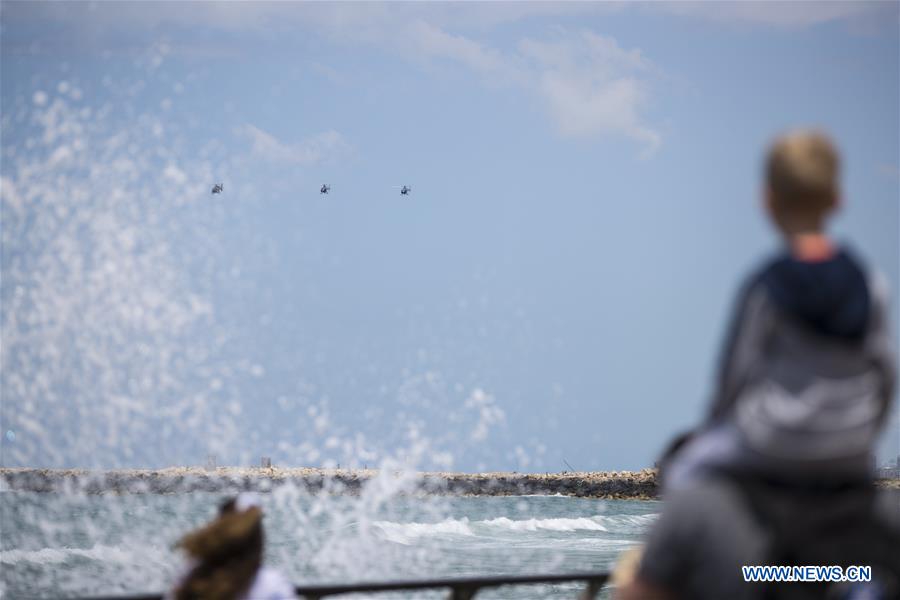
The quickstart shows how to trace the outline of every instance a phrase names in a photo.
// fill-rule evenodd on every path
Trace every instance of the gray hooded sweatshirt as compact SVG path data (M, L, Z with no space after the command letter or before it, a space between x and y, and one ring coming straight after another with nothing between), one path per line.
M748 462L770 474L830 481L863 478L870 472L871 457L879 431L886 420L894 393L896 374L888 317L887 289L883 279L867 273L851 253L844 248L827 260L815 262L800 261L786 254L773 259L751 279L742 291L722 356L709 422L730 421L735 425L748 455Z
M843 248L828 260L816 262L800 261L786 254L777 257L752 276L741 290L721 358L706 431L675 457L675 464L689 462L744 468L769 477L783 477L795 482L836 483L857 481L871 476L871 455L879 432L886 419L894 393L896 374L889 324L886 286L882 278L868 274L850 252Z

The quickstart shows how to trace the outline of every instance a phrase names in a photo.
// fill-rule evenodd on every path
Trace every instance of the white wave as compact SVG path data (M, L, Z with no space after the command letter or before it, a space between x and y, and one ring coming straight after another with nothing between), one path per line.
M423 537L429 537L437 535L449 535L470 536L474 535L467 518L460 519L462 520L450 519L435 523L397 523L385 521L373 522L374 526L381 530L385 538L396 543L409 544L416 539Z
M136 564L142 561L132 550L127 548L100 545L96 545L91 548L45 548L34 550L13 549L0 551L0 564L17 564L23 562L29 562L43 565L64 563L75 557L81 557L106 563Z
M450 518L436 523L419 523L415 522L403 523L380 521L374 523L387 540L407 545L418 539L425 537L452 536L477 536L480 532L501 531L526 532L549 531L558 532L594 531L640 532L658 517L657 513L643 515L596 515L591 517L528 519L516 520L505 517L470 522L468 518L456 519Z
M480 522L487 526L518 531L536 531L541 530L562 532L583 530L594 531L607 531L606 527L599 521L603 518L596 516L594 517L568 518L559 518L516 520L503 517Z

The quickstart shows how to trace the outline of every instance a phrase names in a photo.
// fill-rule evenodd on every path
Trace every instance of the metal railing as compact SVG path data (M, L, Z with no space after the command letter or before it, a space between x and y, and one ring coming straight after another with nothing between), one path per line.
M295 588L298 596L311 600L318 600L325 597L353 593L426 590L427 589L450 589L449 600L470 600L482 589L513 585L529 585L574 582L585 582L586 587L579 598L585 600L592 600L609 578L608 573L576 573L574 574L548 575L503 576L470 577L409 581L349 584L343 585L302 586Z
M309 600L317 600L327 597L355 593L379 593L395 591L437 590L444 589L449 590L448 600L470 600L483 589L517 585L530 585L582 582L586 585L578 600L592 600L609 579L609 573L599 573L577 573L553 575L496 576L466 577L408 581L358 583L337 585L313 585L297 586L295 592L299 597ZM85 598L80 600L162 600L162 594L150 594L146 595L116 596Z

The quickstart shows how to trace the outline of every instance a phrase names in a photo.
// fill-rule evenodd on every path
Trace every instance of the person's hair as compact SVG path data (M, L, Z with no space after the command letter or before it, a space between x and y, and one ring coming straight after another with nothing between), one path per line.
M828 136L819 131L799 130L778 137L770 147L765 164L765 177L771 200L771 206L777 217L787 218L793 221L820 223L825 215L835 206L839 196L840 156Z
M262 563L264 541L261 510L256 506L243 511L235 511L235 503L232 499L222 506L218 518L209 524L185 536L179 544L197 563L175 592L175 600L235 600L249 589Z

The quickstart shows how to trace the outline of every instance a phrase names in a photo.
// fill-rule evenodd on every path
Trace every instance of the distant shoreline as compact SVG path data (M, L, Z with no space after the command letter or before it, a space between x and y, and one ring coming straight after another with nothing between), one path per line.
M207 470L201 467L174 467L154 470L127 469L123 470L42 469L28 468L0 468L0 489L39 492L58 492L70 489L88 493L164 493L246 491L268 491L280 485L291 483L314 492L325 489L337 493L357 494L365 482L379 475L379 471L372 469L266 468L221 467ZM559 495L590 498L647 500L657 498L658 492L655 469L645 469L640 471L574 472L535 474L508 472L475 473L425 472L414 474L414 490L425 494L496 496L523 495ZM395 476L408 476L398 471Z

